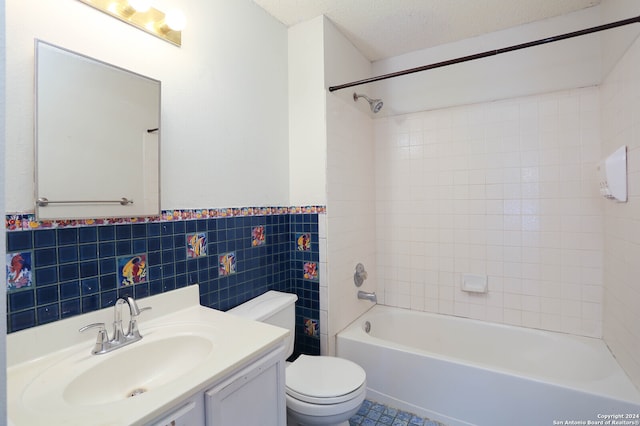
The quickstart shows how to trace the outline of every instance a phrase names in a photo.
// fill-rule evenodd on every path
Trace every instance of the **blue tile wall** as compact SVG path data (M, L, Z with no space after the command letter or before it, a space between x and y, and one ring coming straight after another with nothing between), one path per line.
M129 224L90 226L75 228L41 229L7 232L7 253L32 251L34 286L9 292L7 299L7 332L12 332L112 306L119 297L125 295L141 298L197 283L200 285L200 300L202 305L221 310L227 310L271 289L295 293L299 298L296 307L296 353L320 354L319 339L304 334L303 318L319 318L319 282L303 278L303 265L307 262L319 263L318 214L308 214L284 214ZM127 287L118 287L117 257L147 252L148 273L146 282ZM196 258L187 258L187 233L207 233L207 255ZM225 276L219 274L219 255L232 252L236 255L236 272ZM295 236L307 232L311 237L311 249L307 251L298 250ZM263 225L266 236L265 244L252 245L252 229Z
M291 275L292 287L298 297L296 305L296 353L315 354L320 354L320 340L316 337L308 336L304 330L304 318L319 319L319 282L303 279L303 265L307 262L319 263L318 214L302 214L290 216L291 223L290 225L292 237L289 243L289 251L292 255L291 262ZM311 250L305 251L298 250L296 236L301 234L310 234L311 240Z

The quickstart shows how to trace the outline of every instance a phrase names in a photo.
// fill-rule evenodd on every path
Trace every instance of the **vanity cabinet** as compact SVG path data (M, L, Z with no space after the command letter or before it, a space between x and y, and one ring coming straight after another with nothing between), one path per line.
M260 357L223 378L207 386L207 390L198 393L148 424L155 426L194 426L198 425L215 426L259 425L264 426L286 426L285 371L284 347L280 347Z
M150 424L154 426L189 426L204 425L205 421L202 394L198 394L179 405L180 406Z
M281 349L248 366L205 392L206 426L260 425L265 426L284 426L286 422L285 371L284 349Z

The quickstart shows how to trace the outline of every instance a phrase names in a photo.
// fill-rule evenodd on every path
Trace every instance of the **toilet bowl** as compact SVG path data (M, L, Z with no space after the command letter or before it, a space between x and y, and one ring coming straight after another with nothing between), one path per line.
M286 398L288 426L301 425L305 426L328 425L348 425L348 419L357 412L366 396L366 373L360 366L350 360L327 356L300 355L296 360L288 364L286 370ZM287 358L293 353L293 348L295 329L295 307L296 295L274 291L269 291L228 311L228 313L290 329L291 333L287 345Z
M330 425L339 424L346 421L357 412L366 396L366 373L360 366L348 360L334 357L301 355L286 368L286 394L287 410L290 424L312 425Z

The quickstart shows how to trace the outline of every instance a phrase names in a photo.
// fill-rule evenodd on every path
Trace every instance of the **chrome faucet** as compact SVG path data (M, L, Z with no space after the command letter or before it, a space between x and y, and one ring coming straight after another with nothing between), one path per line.
M362 299L369 300L374 303L377 303L377 297L375 293L376 292L369 292L361 291L362 290L358 291L358 299Z
M137 324L137 319L140 313L146 310L150 310L152 307L139 308L135 300L131 297L121 298L115 302L114 309L113 336L110 340L104 323L96 323L87 325L78 330L81 332L98 327L98 334L96 342L92 350L91 354L104 354L142 339L142 336L139 331ZM129 306L130 319L127 331L125 334L122 324L122 307L125 303Z

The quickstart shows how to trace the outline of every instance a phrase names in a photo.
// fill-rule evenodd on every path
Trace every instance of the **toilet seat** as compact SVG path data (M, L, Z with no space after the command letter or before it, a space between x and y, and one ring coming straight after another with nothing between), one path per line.
M316 356L300 355L295 361L286 368L286 392L288 396L297 400L311 404L325 405L340 404L359 397L366 389L366 372L358 365L346 359L327 356Z
M293 412L297 416L304 416L307 420L306 424L327 424L327 419L334 416L342 418L328 424L337 423L348 419L360 408L366 396L366 384L363 384L361 388L356 392L351 393L352 399L336 404L321 404L311 403L299 400L288 394L286 396L286 404L288 412ZM309 422L309 417L314 418L323 418L325 422Z

